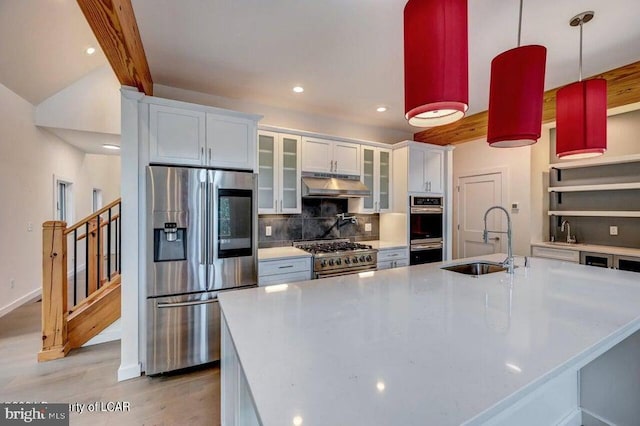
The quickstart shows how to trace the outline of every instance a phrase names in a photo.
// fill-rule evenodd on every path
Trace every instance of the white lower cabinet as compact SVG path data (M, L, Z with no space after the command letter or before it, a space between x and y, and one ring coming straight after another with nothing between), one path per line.
M580 252L576 250L544 247L532 246L532 256L537 257L560 260L576 263L580 263Z
M306 257L289 258L266 260L259 261L258 270L258 284L261 286L308 280L312 278L312 258L308 256Z
M394 268L399 267L409 266L408 248L403 248L399 249L395 248L393 249L379 249L378 253L377 262L377 269L379 270L390 269Z

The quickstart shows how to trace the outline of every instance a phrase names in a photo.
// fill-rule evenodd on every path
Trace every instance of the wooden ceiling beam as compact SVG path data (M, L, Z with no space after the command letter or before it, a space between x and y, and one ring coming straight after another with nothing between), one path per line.
M427 129L414 134L414 140L437 145L459 144L486 137L487 129L488 112L484 111L466 117L454 123L434 128ZM633 103L640 101L640 61L593 76L588 78L603 78L607 80L607 98L608 108L612 108ZM542 123L548 123L554 121L556 117L556 93L559 88L549 89L544 94Z
M122 85L137 87L139 91L149 95L153 95L153 83L134 13L131 0L77 0L80 7L118 79Z

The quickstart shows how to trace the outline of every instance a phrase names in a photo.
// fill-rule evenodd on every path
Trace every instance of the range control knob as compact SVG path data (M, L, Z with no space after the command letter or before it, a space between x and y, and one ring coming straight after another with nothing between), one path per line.
M330 259L329 261L329 265L332 266L334 265L334 259Z
M345 257L345 261L344 261L346 265L349 265L351 263L351 259L347 257L346 259Z
M327 263L326 260L322 260L320 263L321 268L322 267L325 267Z
M372 260L372 256L371 255L367 255L366 257L366 261L369 262L373 261Z
M365 262L365 256L360 256L359 260L361 261L359 262Z
M336 264L337 265L341 265L342 261L339 257L338 260L337 258L335 262Z
M354 256L352 260L352 261L354 264L358 263L358 257Z

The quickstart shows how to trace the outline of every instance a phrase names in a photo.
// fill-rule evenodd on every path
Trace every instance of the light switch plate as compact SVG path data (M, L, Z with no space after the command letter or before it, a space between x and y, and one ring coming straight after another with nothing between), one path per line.
M272 227L270 226L266 226L265 229L265 236L272 236Z
M609 228L609 232L611 236L617 236L618 234L618 227L616 226L610 226Z
M372 231L372 224L370 223L366 223L365 226L365 232L369 232Z

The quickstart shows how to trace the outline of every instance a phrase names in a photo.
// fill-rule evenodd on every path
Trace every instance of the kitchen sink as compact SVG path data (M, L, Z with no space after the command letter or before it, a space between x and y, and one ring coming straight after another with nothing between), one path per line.
M499 272L508 270L500 263L482 261L473 262L464 264L459 264L445 267L441 268L443 269L467 275L471 275L476 276Z

